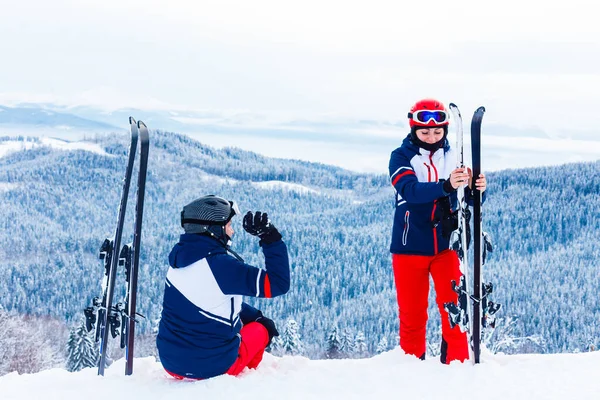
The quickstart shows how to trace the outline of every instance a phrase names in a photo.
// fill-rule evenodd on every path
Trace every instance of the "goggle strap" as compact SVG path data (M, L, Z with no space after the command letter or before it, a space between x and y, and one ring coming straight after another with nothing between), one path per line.
M229 201L231 208L231 210L232 216L237 215L241 215L241 213L238 206L236 202L232 201Z
M184 224L189 223L203 225L213 225L224 226L228 223L230 219L221 222L204 220L196 219L182 218L181 221L182 228Z

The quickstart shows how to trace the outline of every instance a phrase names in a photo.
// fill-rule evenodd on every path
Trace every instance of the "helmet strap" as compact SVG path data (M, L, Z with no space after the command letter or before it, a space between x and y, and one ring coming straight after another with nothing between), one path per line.
M227 242L232 239L227 235L226 235L224 231L225 229L223 226L223 237L218 237L215 233L210 230L211 226L207 231L202 234L206 234L222 244L226 251L230 253L236 259L241 262L244 262L244 260L239 254L232 250L228 244L227 243Z

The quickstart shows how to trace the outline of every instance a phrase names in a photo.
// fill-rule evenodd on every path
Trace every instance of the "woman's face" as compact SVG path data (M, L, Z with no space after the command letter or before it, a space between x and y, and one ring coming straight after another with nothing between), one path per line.
M436 127L432 128L422 128L416 130L416 134L418 139L425 143L432 144L439 142L443 138L444 134L444 128L440 127Z

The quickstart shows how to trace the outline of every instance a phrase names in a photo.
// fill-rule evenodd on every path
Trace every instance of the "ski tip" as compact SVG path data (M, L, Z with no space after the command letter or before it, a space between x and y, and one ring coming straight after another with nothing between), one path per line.
M129 120L130 125L134 125L136 124L136 120L132 117L130 115Z
M486 111L484 106L480 106L475 112L476 113L484 113Z
M455 118L462 118L460 111L458 107L455 103L449 103L449 107L452 113Z
M147 127L145 123L141 121L137 121L139 122L137 124L139 129L143 129L141 128L147 129Z

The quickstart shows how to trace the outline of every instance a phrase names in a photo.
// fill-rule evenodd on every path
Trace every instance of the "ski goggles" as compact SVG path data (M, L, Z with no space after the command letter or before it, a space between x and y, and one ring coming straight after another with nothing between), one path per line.
M229 219L233 218L233 216L237 215L241 215L240 209L235 201L229 201L231 208L231 212L230 217Z
M449 118L448 114L444 111L440 110L433 110L435 111L427 110L418 110L413 113L409 113L409 118L418 123L423 124L428 124L432 121L437 124L441 124L447 122Z

